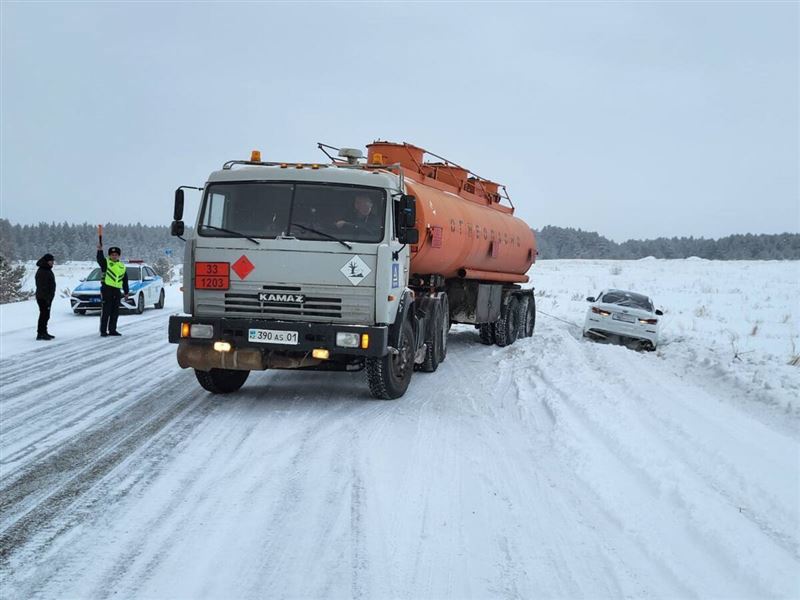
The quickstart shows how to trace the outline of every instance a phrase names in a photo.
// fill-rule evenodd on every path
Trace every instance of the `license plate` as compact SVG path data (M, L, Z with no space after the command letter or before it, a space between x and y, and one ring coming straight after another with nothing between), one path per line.
M288 345L298 345L298 332L294 331L275 330L263 329L249 329L248 338L250 342L279 344Z
M618 313L614 313L612 317L615 320L622 321L628 323L633 323L636 321L636 317L626 314Z

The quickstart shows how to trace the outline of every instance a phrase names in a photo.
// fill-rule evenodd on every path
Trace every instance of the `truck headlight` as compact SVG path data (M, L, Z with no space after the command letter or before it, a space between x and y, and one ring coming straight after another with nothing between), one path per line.
M338 346L350 348L358 348L360 344L360 334L356 333L346 332L337 332L336 337L336 345Z
M213 325L205 324L191 324L190 329L190 337L194 338L207 339L213 338L214 334L214 329Z

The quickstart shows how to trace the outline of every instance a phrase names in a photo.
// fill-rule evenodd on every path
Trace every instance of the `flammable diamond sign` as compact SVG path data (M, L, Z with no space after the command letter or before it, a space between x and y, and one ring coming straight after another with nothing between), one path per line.
M365 262L357 255L350 258L347 262L340 270L347 279L355 286L362 282L371 272L371 270Z
M248 258L243 254L239 259L232 264L231 267L238 276L243 280L252 272L255 267Z

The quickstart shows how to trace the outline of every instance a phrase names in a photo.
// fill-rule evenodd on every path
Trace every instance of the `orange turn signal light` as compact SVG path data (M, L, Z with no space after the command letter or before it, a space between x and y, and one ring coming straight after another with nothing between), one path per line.
M181 337L184 338L190 337L190 324L185 322L181 324Z
M368 349L369 345L369 334L365 333L361 335L361 348L364 349Z

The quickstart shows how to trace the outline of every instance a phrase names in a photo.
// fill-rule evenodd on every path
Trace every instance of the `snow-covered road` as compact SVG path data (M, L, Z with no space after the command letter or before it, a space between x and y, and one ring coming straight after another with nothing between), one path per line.
M200 389L191 372L179 369L166 338L166 319L180 304L174 289L167 310L122 318L120 339L97 337L95 317L55 316L54 343L22 344L22 305L4 308L0 464L0 591L7 598L387 598L680 597L795 598L800 596L800 459L799 370L757 352L733 362L675 332L659 353L637 353L615 346L585 342L569 323L540 315L534 336L503 349L481 345L474 330L459 326L451 331L447 359L434 374L416 373L408 393L400 401L371 401L362 373L254 372L240 393L217 398ZM540 295L541 310L569 321L581 321L568 301L555 305ZM544 269L538 288L557 275Z

